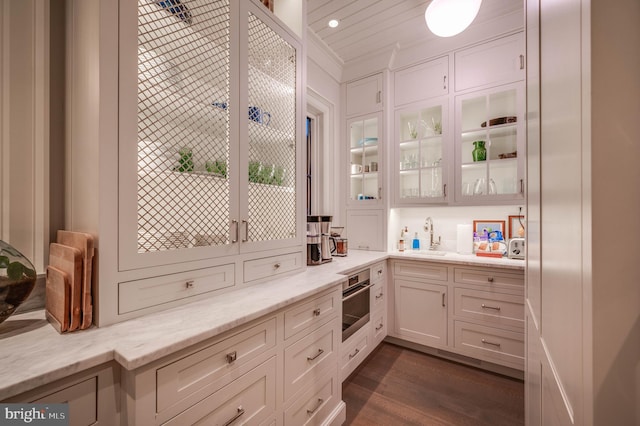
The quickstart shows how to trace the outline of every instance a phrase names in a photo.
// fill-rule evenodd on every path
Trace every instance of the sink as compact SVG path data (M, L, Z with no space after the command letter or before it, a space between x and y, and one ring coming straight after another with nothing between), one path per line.
M421 251L417 253L419 254L429 256L444 256L448 253L444 251L426 250L425 251Z

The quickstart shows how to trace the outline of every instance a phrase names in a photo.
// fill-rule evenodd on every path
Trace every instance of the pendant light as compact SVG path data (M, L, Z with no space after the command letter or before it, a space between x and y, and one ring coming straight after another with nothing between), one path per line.
M450 37L458 34L465 30L474 20L479 10L482 0L432 0L425 12L425 18L428 28L436 35L442 37Z

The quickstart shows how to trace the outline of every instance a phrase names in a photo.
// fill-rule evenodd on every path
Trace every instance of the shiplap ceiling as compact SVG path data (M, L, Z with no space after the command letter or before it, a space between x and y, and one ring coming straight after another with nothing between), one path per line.
M429 31L425 24L424 13L431 0L307 0L307 11L308 25L343 61L348 62L371 54L379 49L403 48L416 43L434 41L439 38ZM484 0L477 17L472 25L480 25L500 16L523 9L523 0ZM338 19L341 24L336 28L328 28L329 19Z

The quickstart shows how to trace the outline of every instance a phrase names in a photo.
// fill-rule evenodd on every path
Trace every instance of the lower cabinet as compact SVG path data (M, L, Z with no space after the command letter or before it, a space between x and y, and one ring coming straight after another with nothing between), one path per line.
M517 270L480 266L460 266L440 262L393 260L391 266L393 277L393 326L389 333L392 337L481 361L518 370L524 369L524 272Z
M110 426L119 424L120 413L118 407L120 370L118 364L114 362L87 370L65 378L23 394L7 399L2 403L35 403L39 404L52 403L68 403L68 425L73 426L100 425Z
M340 289L336 288L305 300L204 342L194 345L133 371L123 372L123 423L128 425L245 424L268 425L341 424L345 417L338 372L338 349L341 332L339 312Z

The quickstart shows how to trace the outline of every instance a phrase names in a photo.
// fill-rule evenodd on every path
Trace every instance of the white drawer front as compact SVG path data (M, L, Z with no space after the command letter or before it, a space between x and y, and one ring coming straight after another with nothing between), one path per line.
M261 279L296 270L302 268L303 264L303 257L301 252L287 254L281 255L246 261L244 263L244 282L248 282Z
M30 402L35 403L68 403L70 426L93 425L98 421L97 417L98 393L97 395L98 383L98 377L95 376L46 396Z
M383 309L386 302L386 298L385 293L386 289L383 282L378 282L372 286L370 293L370 307L371 313Z
M376 283L385 279L386 273L386 262L382 262L375 265L370 268L370 279L372 283Z
M248 371L261 362L273 352L265 353L276 346L276 319L272 318L251 328L198 351L157 370L157 408L158 414L172 407L170 411L174 414L184 409L225 385L234 378Z
M372 325L371 323L373 338L372 349L376 347L384 338L387 334L387 326L385 317L384 312L380 312L373 315L372 318Z
M454 281L457 283L483 286L484 289L492 290L495 289L504 289L519 293L524 294L524 273L506 273L501 271L459 268L455 268L454 277Z
M246 424L258 424L270 419L276 408L276 360L273 356L267 361L218 391L214 393L164 424L178 426L198 424L216 425L231 424L235 425Z
M289 338L302 330L318 326L326 321L331 317L341 312L341 293L337 291L332 292L332 293L319 297L295 307L285 312L285 325L285 339Z
M395 276L413 278L442 281L448 281L448 270L447 266L442 266L433 264L429 264L421 261L415 262L395 262L393 272Z
M306 386L313 382L317 372L332 364L335 365L337 359L338 333L339 328L338 321L334 320L287 347L284 352L285 388L285 401L292 397Z
M334 370L330 370L325 372L309 389L285 411L284 416L284 422L285 426L301 426L322 425L328 416L333 410L340 400L337 377Z
M522 296L513 295L481 291L462 288L455 288L455 298L454 303L455 315L484 322L488 325L507 325L524 329L524 300Z
M235 285L234 264L229 264L210 268L201 269L184 273L173 274L133 281L119 283L118 292L118 313L122 314L182 299Z
M371 342L370 323L369 323L359 330L346 341L343 344L340 351L341 381L346 380L351 373L355 370L371 351Z
M464 321L455 321L455 347L477 358L510 366L515 368L524 369L524 333L513 332L485 326L463 322Z

